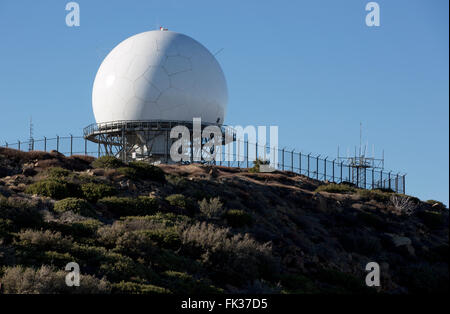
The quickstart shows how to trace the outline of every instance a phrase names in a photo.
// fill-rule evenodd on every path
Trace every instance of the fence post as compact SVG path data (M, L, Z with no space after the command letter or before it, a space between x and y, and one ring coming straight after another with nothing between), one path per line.
M335 158L332 162L332 182L335 182Z
M351 175L351 168L353 167L348 166L349 168L349 174L348 178L349 182L354 183L353 180L353 179Z
M308 157L307 160L307 175L309 179L310 176L310 154L312 153L310 153L306 156Z
M230 156L231 158L230 153L228 149L226 156L227 156L227 163L229 168L230 166L230 158L231 160ZM228 144L231 145L232 148L233 144L233 143Z
M372 168L372 189L374 189L374 168Z
M316 157L316 179L319 180L319 168L318 170L319 164L319 159L320 155L319 155L317 156Z
M382 184L378 187L380 188L384 188L383 177L383 172L384 171L380 170L380 184Z
M32 149L30 150L34 151L34 138L31 139L31 145L32 143L31 147Z
M237 143L237 160L238 168L240 168L240 142L238 138Z
M21 150L21 143L19 139L18 142L18 150Z
M98 158L100 158L100 150L101 152L100 140L98 143Z
M367 177L367 170L366 172L367 168L364 168L364 189L366 189L366 184L367 180L366 175Z
M73 152L73 137L71 133L70 135L70 156L72 156Z
M294 168L293 170L294 166L294 162L293 160L294 156L293 158L294 154L294 151L295 149L291 151L291 171L294 172Z
M342 183L343 179L343 161L341 161L340 166L340 183Z
M285 148L283 148L282 151L282 171L284 171L284 156Z
M301 152L299 152L299 174L301 174L301 160L302 156Z
M388 188L391 189L391 172L392 172L391 170L388 174Z
M276 148L274 145L273 150L273 159L275 162L276 158ZM269 146L269 161L270 159L270 153L271 155L270 144ZM278 167L278 166L276 163L275 166L276 170Z
M44 150L46 153L47 149L47 139L48 138L44 137Z
M403 190L403 194L405 194L405 175L403 175L402 178L403 182L402 186Z
M5 141L6 144L5 145L6 148L8 148L8 142Z
M249 146L248 141L247 139L246 146L247 150L246 159L246 167L249 168Z
M56 151L59 152L59 137L57 134L57 147Z
M86 157L87 154L87 139L84 139L85 144L85 148L84 153Z
M327 179L327 171L326 173L327 164L326 164L328 156L324 159L324 181L328 180Z
M399 192L398 188L398 184L399 174L398 172L396 176L395 187L395 192L398 193Z
M359 172L360 168L358 167L356 167L356 175L357 173L356 180L356 186L359 187Z

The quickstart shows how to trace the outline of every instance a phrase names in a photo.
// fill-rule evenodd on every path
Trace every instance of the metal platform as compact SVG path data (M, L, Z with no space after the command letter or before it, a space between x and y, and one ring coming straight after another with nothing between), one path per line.
M133 121L123 120L92 124L83 129L83 135L85 139L98 144L102 146L105 154L115 156L124 161L141 160L152 162L158 162L171 163L170 152L170 147L177 138L170 138L170 133L173 128L177 126L184 126L190 131L191 139L189 144L191 149L191 156L195 153L192 146L193 121L177 121L157 120ZM235 140L235 134L230 127L223 125L201 122L201 130L208 126L216 126L220 128L222 135L222 145L227 140ZM202 143L207 142L209 138L202 138Z

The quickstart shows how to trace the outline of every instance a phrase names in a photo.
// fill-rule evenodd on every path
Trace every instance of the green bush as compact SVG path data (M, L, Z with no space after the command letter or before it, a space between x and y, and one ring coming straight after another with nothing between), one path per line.
M117 168L116 172L117 170L118 173L123 175L131 179L137 179L138 175L136 169L129 167L120 167L121 168Z
M151 271L142 265L134 262L131 258L118 253L112 252L107 252L101 264L99 269L100 275L103 275L107 277L109 281L115 282L119 282L123 280L130 280L130 278L140 278L145 279Z
M333 193L352 193L356 191L357 190L353 187L349 185L345 184L341 184L329 183L331 184L327 184L319 186L315 191L318 192L323 191Z
M30 203L12 198L7 198L0 195L0 219L4 219L12 221L12 227L15 231L24 228L36 228L41 226L43 222L43 218L39 211Z
M184 177L170 174L166 174L168 175L165 175L165 181L174 186L177 190L182 191L185 189L189 186L189 181Z
M253 167L248 170L251 173L259 173L260 171L260 166L263 165L267 165L271 162L267 161L265 161L261 159L257 158L253 163L254 164Z
M50 265L55 265L55 266L63 268L67 263L75 261L74 260L74 258L68 253L61 253L54 251L45 251L44 254L43 261L41 261L45 264Z
M159 271L173 270L180 271L185 271L194 273L198 273L204 271L200 262L191 258L186 257L167 249L161 249L154 255L149 258L151 261L153 268Z
M208 281L195 279L190 275L186 273L174 271L165 271L163 274L163 278L164 285L169 287L174 293L183 294L214 294L223 293L223 290L215 287L211 285Z
M106 197L115 195L117 192L115 188L109 185L101 183L86 183L81 185L82 195L83 193L83 198L87 199L89 201L94 203L98 201L100 199Z
M117 244L113 251L135 258L145 258L153 256L158 249L155 242L150 238L148 236L146 232L141 230L136 231L128 231L117 237L115 243Z
M175 250L179 249L181 245L181 240L179 234L176 230L175 228L166 228L168 229L147 230L144 234L151 240L158 244L159 247Z
M182 223L189 223L191 220L191 218L187 216L183 215L179 215L172 213L167 213L157 212L156 214L149 216L149 219L151 219L156 222L159 222L163 224L168 227L174 226L179 224Z
M395 191L393 189L389 188L376 188L372 190L388 193L395 193Z
M71 211L75 213L79 214L83 216L92 216L96 215L92 207L86 200L77 198L66 198L56 202L54 205L54 209L55 211L60 213L68 211Z
M232 227L236 228L240 228L245 226L248 225L248 226L252 225L252 216L244 211L243 210L239 210L231 209L233 210L228 210L224 215L224 217L229 225Z
M143 162L131 162L129 163L129 167L135 170L136 174L136 177L142 179L146 179L161 182L165 182L165 175L164 171L160 168L156 166Z
M107 208L107 210L117 216L149 215L154 214L158 210L159 204L157 199L151 197L141 196L137 198L127 197L113 197L109 197L103 198L98 201L98 204Z
M99 158L92 162L92 166L95 168L119 168L124 166L124 163L120 160L115 157L111 156L103 156Z
M320 289L316 285L313 280L303 275L299 274L286 274L281 276L280 281L283 287L287 288L289 293L302 294L320 293Z
M50 167L52 168L48 168L46 171L48 177L54 179L61 179L69 176L73 173L72 172L68 170L61 167Z
M391 192L385 192L380 190L374 189L376 190L369 190L361 189L356 193L364 200L370 200L372 199L381 202L387 202L389 201L392 194Z
M141 284L133 282L129 282L121 281L120 283L116 283L112 285L112 293L115 294L167 294L171 293L170 290L164 288L149 284Z
M60 179L45 179L28 186L25 191L28 194L35 194L50 197L54 199L61 199L71 197L78 197L81 193L79 185Z
M93 219L89 219L70 223L63 223L55 221L50 221L45 223L44 227L51 230L61 232L62 234L71 236L75 238L93 238L97 231L97 229L103 225L99 220Z
M81 267L98 268L107 258L107 251L104 247L94 246L83 244L75 243L70 250L70 254L74 256Z
M219 218L223 215L224 209L223 210L223 205L220 201L219 197L214 197L216 198L212 198L208 201L205 197L202 201L198 202L200 211L203 215L210 219L214 219Z
M94 219L90 219L79 222L75 222L71 224L72 230L74 236L83 237L92 237L96 232L103 224L103 223L98 220Z
M173 194L169 196L168 196L165 198L168 202L170 205L184 209L190 209L192 205L190 202L191 201L182 194Z

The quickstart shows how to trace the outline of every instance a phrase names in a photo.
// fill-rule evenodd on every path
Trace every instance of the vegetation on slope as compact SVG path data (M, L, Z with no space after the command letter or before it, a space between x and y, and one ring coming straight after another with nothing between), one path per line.
M432 293L448 291L448 210L442 203L435 201L422 202L415 198L397 195L391 191L363 190L344 184L325 184L290 173L262 173L231 168L196 165L169 165L153 166L138 162L125 164L111 157L96 159L83 156L65 157L55 152L20 152L9 149L0 149L0 281L3 293L125 293L129 294L192 293ZM379 262L381 269L381 288L368 288L365 284L365 265L371 261ZM64 266L73 260L80 265L82 275L80 287L66 287Z

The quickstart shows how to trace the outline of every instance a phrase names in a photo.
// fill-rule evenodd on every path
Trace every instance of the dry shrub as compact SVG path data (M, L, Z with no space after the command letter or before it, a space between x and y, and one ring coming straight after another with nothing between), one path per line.
M95 212L92 207L86 200L77 198L66 198L56 202L54 205L54 211L61 213L69 211L71 211L77 214L88 217L91 216L95 216Z
M70 287L66 285L65 280L67 273L61 270L57 271L50 267L45 265L36 270L32 268L24 268L20 266L12 267L6 269L1 280L4 292L8 294L47 294L70 293L86 294L99 293L109 293L111 289L110 283L104 279L99 279L90 275L80 275L80 286L76 287L77 286Z
M394 209L394 213L398 215L405 215L409 216L412 215L417 207L417 205L411 198L407 196L397 195L393 194L395 195L391 195L390 199L391 203L392 204Z
M157 219L153 216L141 216L139 217L127 217L122 220L116 221L111 225L103 226L97 230L97 234L99 238L99 241L109 247L115 247L117 239L127 232L131 232L147 230L157 231L158 230L162 230L168 227L168 224L162 220Z
M216 198L212 198L208 201L206 198L199 202L198 202L201 213L208 218L212 219L216 219L221 217L222 216L224 212L223 205L220 201L219 197L214 197Z
M257 242L248 234L231 234L229 228L221 228L204 222L186 227L181 233L181 239L184 246L190 254L200 255L204 264L214 272L217 280L224 280L236 284L241 284L248 281L274 275L277 270L275 260L272 255L272 246L270 242L262 244Z
M140 257L144 258L149 256L153 256L157 250L156 243L143 231L134 231L132 232L126 232L120 236L116 240L116 246L114 251L129 256L136 258Z
M73 240L68 237L63 237L60 232L53 232L49 230L41 231L29 230L22 231L18 233L19 243L23 246L27 247L31 247L43 250L57 250L66 251L70 249L73 245Z

